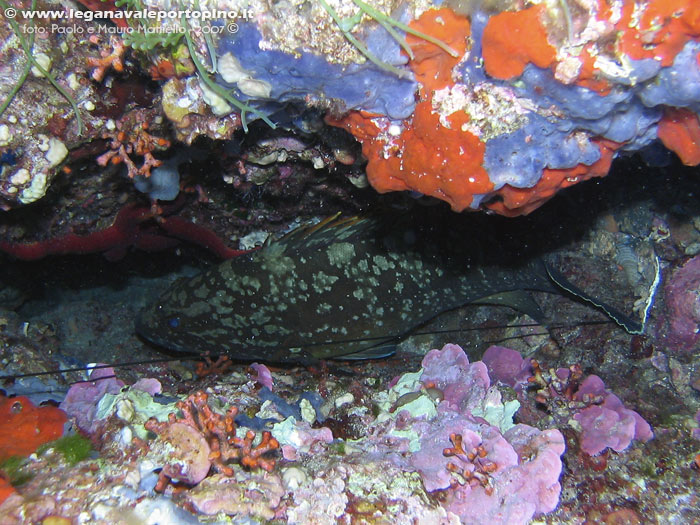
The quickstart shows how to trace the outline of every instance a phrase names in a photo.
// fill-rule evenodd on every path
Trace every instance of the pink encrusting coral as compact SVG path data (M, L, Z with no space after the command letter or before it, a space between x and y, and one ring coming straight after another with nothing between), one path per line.
M514 388L518 388L527 384L529 378L532 377L532 368L529 362L522 357L520 353L514 350L499 346L491 346L486 351L482 357L482 361L486 365L489 374L492 379L500 382Z
M501 403L500 391L491 385L487 369L483 362L470 363L464 351L457 345L448 344L441 350L431 350L424 359L420 381L423 387L440 390L444 396L437 406L437 415L432 418L422 416L404 424L419 436L418 449L406 459L394 458L396 462L420 473L425 489L429 492L443 491L444 507L464 523L482 524L525 524L534 516L552 511L557 505L561 488L559 482L562 466L560 458L565 449L564 437L557 429L541 431L528 425L512 423L512 414L519 404Z
M95 431L97 406L99 402L105 394L118 394L125 383L116 378L114 368L96 368L91 371L88 381L77 383L71 386L65 398L59 407L66 412L70 418L74 418L79 429L87 433Z
M620 399L606 388L601 378L595 375L584 377L580 366L576 365L567 368L551 369L545 372L535 360L528 361L522 358L518 352L503 347L491 346L484 355L484 360L491 375L501 382L517 389L526 384L536 387L535 401L546 407L559 420L568 423L571 415L577 423L580 434L579 442L582 451L589 455L597 455L609 447L619 453L626 449L634 439L645 442L651 439L654 435L649 424L636 412L625 407Z
M574 419L581 425L582 430L580 444L583 451L591 455L596 455L609 447L616 451L620 452L628 447L634 438L646 442L654 436L649 424L635 411L625 408L619 398L606 389L602 380L597 375L590 375L583 380L573 398L578 401L595 400L602 400L601 404L594 404L582 409L574 415ZM569 370L564 369L567 374Z

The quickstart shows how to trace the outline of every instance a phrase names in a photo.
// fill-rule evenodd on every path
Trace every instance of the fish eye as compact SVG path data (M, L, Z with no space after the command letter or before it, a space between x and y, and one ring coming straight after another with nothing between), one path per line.
M179 317L175 317L171 318L167 321L169 326L172 328L175 328L179 327L180 323L180 321Z

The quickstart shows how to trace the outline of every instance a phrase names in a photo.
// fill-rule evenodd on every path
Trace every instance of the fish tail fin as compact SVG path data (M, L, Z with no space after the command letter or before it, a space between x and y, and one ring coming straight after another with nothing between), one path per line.
M590 295L572 283L560 272L546 263L543 264L549 277L557 286L575 296L591 304L604 312L614 321L623 328L630 334L642 334L644 331L644 324L637 321L631 318L612 306Z

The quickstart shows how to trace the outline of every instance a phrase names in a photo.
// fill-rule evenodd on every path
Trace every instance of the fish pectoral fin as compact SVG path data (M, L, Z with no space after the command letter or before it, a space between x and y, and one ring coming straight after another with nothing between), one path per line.
M623 328L630 334L642 334L644 331L644 325L636 320L632 319L615 308L600 300L590 295L572 283L560 272L546 263L545 268L551 280L562 289L586 302L590 303L605 313L614 321Z
M529 293L524 290L513 290L509 291L501 292L472 301L471 304L481 304L490 305L507 306L526 314L542 325L546 325L546 320L545 316L538 305Z
M397 342L392 339L392 340L372 346L366 349L351 354L340 356L333 359L342 360L361 360L385 358L394 354L396 350Z

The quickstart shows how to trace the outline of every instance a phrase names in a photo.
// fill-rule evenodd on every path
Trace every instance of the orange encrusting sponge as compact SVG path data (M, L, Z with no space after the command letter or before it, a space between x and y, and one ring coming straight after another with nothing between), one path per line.
M0 472L0 504L6 500L9 496L16 492L8 480L3 476L2 472Z
M453 84L452 70L467 52L468 48L467 42L470 35L470 24L468 19L455 13L449 9L444 8L436 10L429 10L409 24L411 28L429 34L450 46L456 53L458 57L453 57L437 46L423 39L410 34L406 34L406 40L415 56L409 64L418 81L423 87L426 95L431 95L430 90L437 90Z
M442 124L439 115L433 112L432 99L435 91L453 86L452 70L467 51L467 39L470 33L469 20L446 9L428 11L411 24L413 28L439 38L455 50L459 56L455 58L433 44L409 35L406 39L416 56L409 64L421 85L420 100L410 121L398 128L382 117L361 112L351 112L340 120L328 122L347 128L363 145L363 153L369 161L366 172L370 183L379 192L411 190L447 201L456 212L471 206L474 195L491 192L493 185L482 165L485 145L478 137L460 128L470 119L466 113L458 111L446 117L449 127ZM391 127L397 128L398 133L391 134Z
M595 141L601 153L601 158L590 166L580 164L569 169L554 169L544 168L542 177L533 188L517 188L506 185L497 193L503 198L485 204L486 207L502 215L511 217L530 213L539 207L561 190L565 188L594 177L602 177L608 174L613 160L615 150L621 145L610 140L600 139Z
M547 33L541 21L544 5L536 5L529 8L515 12L504 12L491 16L484 30L482 40L482 52L485 70L491 77L506 80L520 76L528 64L532 63L541 68L546 68L552 65L556 57L556 49L548 42Z
M584 47L579 55L581 62L581 67L576 80L576 84L596 92L601 96L605 96L609 94L612 88L610 83L606 80L599 77L596 67L596 61L597 57L594 51L594 46L589 43Z
M668 68L689 41L700 41L700 0L624 0L621 5L607 0L597 0L585 9L571 11L569 38L547 33L554 19L544 3L516 11L506 11L489 16L481 36L482 69L494 82L480 80L478 57L469 57L470 21L446 8L426 11L409 25L441 40L458 52L457 58L425 40L407 34L407 41L416 56L408 63L420 87L414 115L405 121L393 121L381 115L352 111L340 119L328 119L328 123L346 128L360 141L368 163L366 171L370 184L379 192L411 190L447 201L455 211L481 207L508 216L530 213L560 190L581 181L606 175L620 143L596 135L599 128L578 117L572 132L582 135L582 148L594 142L602 156L591 165L581 163L567 169L545 169L534 186L517 188L506 184L496 190L485 167L496 169L493 152L504 143L491 141L544 115L550 122L567 120L567 111L546 99L548 85L536 86L529 98L518 99L518 85L528 63L552 71L553 82L584 87L602 97L625 90L640 90L632 73L626 78L624 64L632 60L651 59ZM700 165L700 119L688 109L667 108L657 130L658 137L688 165ZM489 126L506 121L510 115L522 115L522 121L494 136L484 132ZM521 148L543 147L538 141L545 135L531 126ZM612 104L608 118L618 117L623 124L624 106ZM505 100L513 100L511 113L498 106ZM628 148L641 137L635 135L627 142ZM581 96L582 103L600 101ZM537 106L541 94L547 106Z
M35 451L41 445L59 438L63 433L64 423L68 420L65 412L58 408L49 406L43 407L35 407L27 397L21 396L10 398L0 395L0 464L14 456L27 456ZM15 491L8 480L0 471L0 504Z
M667 148L675 152L685 165L694 166L700 164L700 121L697 115L686 109L682 109L668 108L659 124L657 134L659 138Z
M0 400L0 463L14 456L26 456L34 452L41 445L59 438L63 433L63 427L68 418L63 410L51 406L37 407L25 396L9 398L2 396Z
M700 3L696 0L650 0L640 15L637 3L630 1L625 2L622 9L622 16L615 26L619 33L617 42L618 52L637 60L647 58L658 59L663 67L672 65L675 58L689 40L700 37Z

